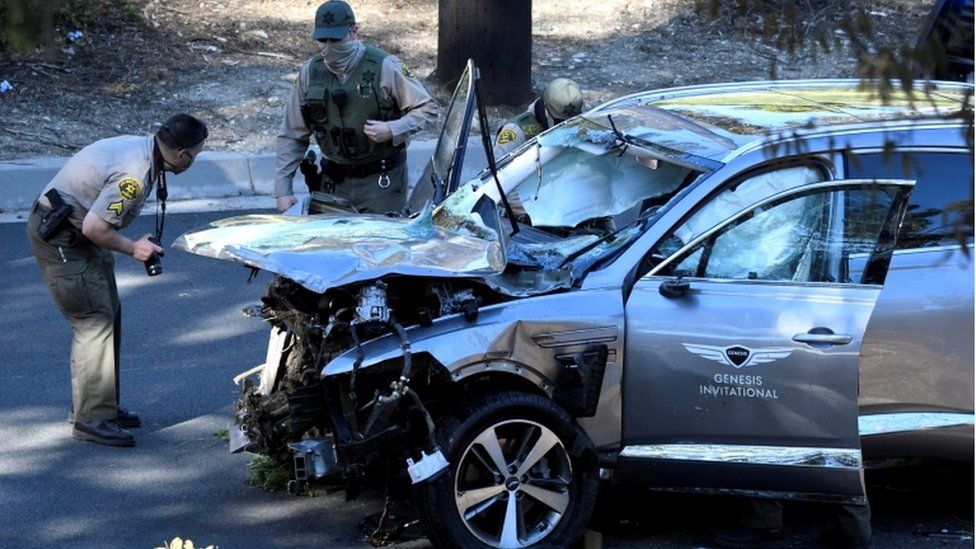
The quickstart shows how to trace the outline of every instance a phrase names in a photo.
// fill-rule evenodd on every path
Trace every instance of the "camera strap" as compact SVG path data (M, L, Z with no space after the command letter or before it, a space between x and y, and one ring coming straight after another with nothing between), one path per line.
M155 215L156 237L161 243L165 219L166 204L166 200L168 196L167 184L162 155L159 149L158 143L154 143L154 160L153 164L156 189L156 199L157 201Z

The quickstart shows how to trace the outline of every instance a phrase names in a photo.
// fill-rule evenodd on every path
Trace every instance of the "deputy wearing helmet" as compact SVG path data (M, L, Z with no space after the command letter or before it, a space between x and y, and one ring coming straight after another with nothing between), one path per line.
M522 144L550 127L576 115L582 111L583 99L580 87L572 80L565 78L556 78L547 85L541 97L530 104L526 112L508 121L497 134L494 147L494 156L498 158L507 154Z
M438 110L435 102L406 66L395 56L360 41L358 35L359 28L351 7L342 0L329 0L317 8L313 38L321 43L323 49L302 66L298 77L286 101L284 117L276 143L277 155L275 194L279 211L284 211L297 202L292 187L292 179L307 151L310 137L314 137L325 159L320 189L346 200L358 211L380 213L402 210L405 199L406 173L406 148L409 136L437 120Z

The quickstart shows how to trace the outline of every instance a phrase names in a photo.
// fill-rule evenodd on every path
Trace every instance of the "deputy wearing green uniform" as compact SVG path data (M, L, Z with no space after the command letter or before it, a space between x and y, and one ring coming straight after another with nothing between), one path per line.
M154 136L121 136L98 141L77 152L47 185L33 207L27 226L28 238L38 265L56 303L72 329L71 365L73 438L116 446L134 446L134 437L126 428L138 427L141 423L138 416L119 407L118 380L120 329L120 303L114 275L114 250L143 262L164 251L146 234L134 241L118 232L137 216L153 190L163 178L163 171L179 173L187 169L204 146L208 130L203 123L188 115L176 115L165 122Z
M579 86L572 80L565 78L557 78L547 85L541 97L530 104L525 112L507 122L498 132L494 146L494 157L499 158L508 154L522 144L538 135L548 128L580 113L583 107L583 97Z
M438 109L436 103L403 63L396 57L360 41L353 11L347 3L340 0L331 0L318 7L313 38L322 43L323 49L302 66L297 80L286 101L284 117L277 140L277 167L275 191L279 211L284 211L296 203L292 185L293 177L308 148L310 137L314 137L326 161L320 190L348 200L357 211L379 213L402 210L406 197L406 148L409 136L437 119Z

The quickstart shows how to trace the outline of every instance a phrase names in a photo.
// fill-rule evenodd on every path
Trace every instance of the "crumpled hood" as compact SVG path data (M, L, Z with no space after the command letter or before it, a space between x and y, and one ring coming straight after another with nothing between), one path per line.
M202 256L239 262L287 277L314 292L323 293L328 289L393 274L435 277L480 277L502 273L506 262L499 240L491 240L435 225L428 209L412 220L365 214L324 214L312 216L246 215L216 221L203 228L185 233L174 242L174 247Z

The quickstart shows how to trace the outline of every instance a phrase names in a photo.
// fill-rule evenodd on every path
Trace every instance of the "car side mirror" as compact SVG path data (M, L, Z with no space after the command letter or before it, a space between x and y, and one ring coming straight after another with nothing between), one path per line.
M663 281L659 287L659 293L666 298L671 299L681 298L681 297L685 296L690 289L690 284L680 276L674 279Z

